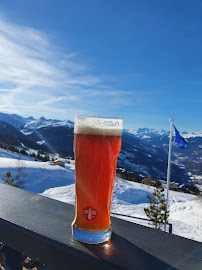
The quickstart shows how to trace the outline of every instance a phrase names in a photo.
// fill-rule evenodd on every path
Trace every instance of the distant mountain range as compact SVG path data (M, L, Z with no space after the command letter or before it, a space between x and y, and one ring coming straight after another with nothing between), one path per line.
M181 168L185 169L190 177L191 180L202 185L202 132L197 132L189 133L185 131L180 132L182 137L184 137L187 142L186 148L182 149L180 148L174 143L172 149L172 161ZM145 129L137 129L131 132L133 134L143 142L146 144L163 149L168 154L169 140L169 132L165 130ZM174 135L173 140L174 141L175 137Z
M6 143L16 146L21 146L45 151L46 152L57 152L64 156L73 155L73 122L68 120L64 121L43 118L35 119L33 117L25 118L15 114L8 114L0 113L0 142ZM148 175L155 179L162 179L166 180L167 166L169 131L144 128L131 131L127 130L123 130L122 147L117 164L120 170L130 173L135 173L137 176L144 177ZM188 133L184 132L182 133L188 142L186 149L179 149L174 144L173 151L173 161L171 175L171 180L180 183L188 183L189 180L200 184L202 172L202 163L201 159L202 143L202 133Z

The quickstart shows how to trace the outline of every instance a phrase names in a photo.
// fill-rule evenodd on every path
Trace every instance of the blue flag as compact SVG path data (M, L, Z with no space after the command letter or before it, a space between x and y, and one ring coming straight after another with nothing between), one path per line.
M175 131L175 142L179 144L177 145L181 148L184 148L187 143L183 137L181 137L181 136L175 126L174 125Z

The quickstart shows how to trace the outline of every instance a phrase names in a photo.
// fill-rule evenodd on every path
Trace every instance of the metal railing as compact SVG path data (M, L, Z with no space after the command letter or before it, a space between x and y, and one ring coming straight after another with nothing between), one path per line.
M146 225L145 223L144 225L148 226L148 224L150 221L149 219L140 217L132 216L119 213L113 212L110 213L113 215L120 216L134 219L146 221ZM168 228L168 233L171 233L172 235L172 224L170 223L165 224L168 225L169 229ZM166 228L167 230L167 225Z

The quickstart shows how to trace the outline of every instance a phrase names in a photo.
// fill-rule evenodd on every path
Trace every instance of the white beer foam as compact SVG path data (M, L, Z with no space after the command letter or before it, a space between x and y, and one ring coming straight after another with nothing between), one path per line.
M75 134L81 134L109 136L122 136L123 122L121 119L103 118L99 118L85 117L76 116L75 118L74 131Z

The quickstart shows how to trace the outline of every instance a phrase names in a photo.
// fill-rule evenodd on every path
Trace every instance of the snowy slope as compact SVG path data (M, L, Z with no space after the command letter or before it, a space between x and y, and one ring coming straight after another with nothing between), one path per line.
M13 178L15 178L18 173L19 167L22 168L22 175L19 182L23 184L23 189L37 193L43 192L47 189L53 187L63 186L74 182L74 165L70 164L67 168L63 168L58 166L54 166L49 163L45 162L38 161L34 161L34 159L20 154L8 152L5 150L0 148L0 179L5 178L6 172L10 171Z
M173 227L173 234L174 234L197 241L202 242L202 198L200 201L196 196L178 192L170 191L170 196L169 201L170 209L169 207L170 212L169 223L172 223ZM145 185L116 178L115 182L113 199L112 208L112 212L137 217L147 218L143 209L148 207L148 200L146 196L152 193L154 188ZM53 188L49 189L42 193L42 195L72 204L74 204L74 198L75 194L74 189L74 184L71 184L64 187ZM122 218L145 226L149 226L147 222L132 218L123 216ZM116 216L119 218L121 216Z
M17 173L19 165L23 168L23 173L20 180L24 183L24 189L30 191L38 193L67 203L74 204L75 199L74 170L74 161L68 161L72 164L66 164L65 168L54 166L48 163L41 162L37 162L28 157L13 153L10 153L0 148L0 179L5 176L6 172L9 170L14 177ZM169 222L173 224L173 233L178 235L198 241L202 241L202 200L193 195L170 191L169 203L170 207L170 215ZM148 207L148 201L146 196L151 194L153 191L153 187L149 187L145 185L116 178L115 183L112 210L113 212L120 213L131 216L141 217L145 218L144 207ZM146 226L149 225L144 221L140 222L138 219L125 218L132 222L136 222Z

